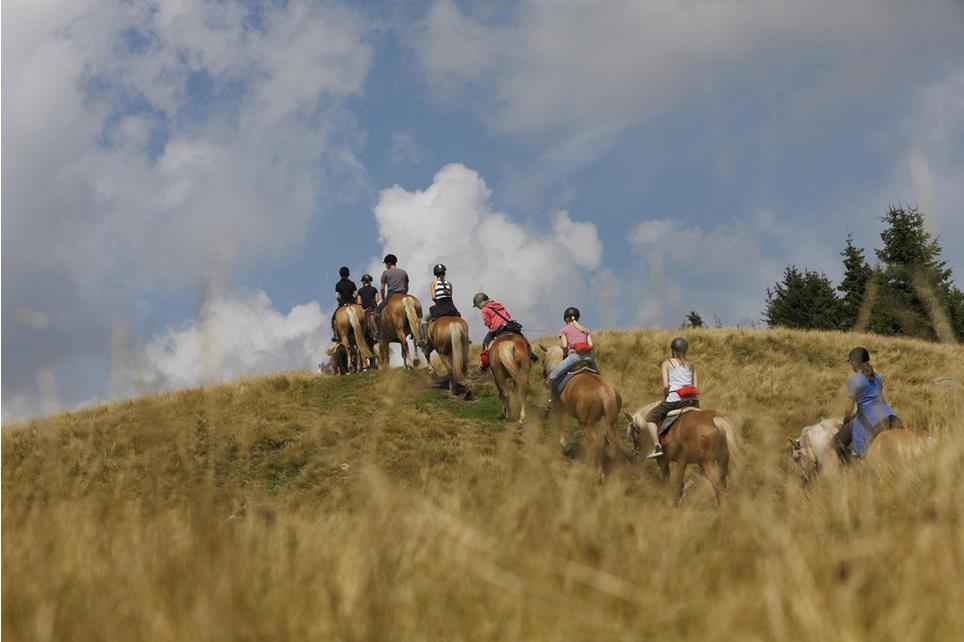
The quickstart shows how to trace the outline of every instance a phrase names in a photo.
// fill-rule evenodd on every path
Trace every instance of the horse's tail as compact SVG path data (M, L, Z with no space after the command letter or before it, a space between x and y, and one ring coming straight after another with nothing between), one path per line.
M609 385L600 386L601 398L604 411L604 415L609 425L614 428L619 418L619 414L621 410L622 402L620 394L616 389Z
M519 364L522 359L518 357L521 355L516 355L517 347L515 341L505 341L507 342L498 344L497 349L504 351L509 352L508 358L504 358L499 361L518 386L527 380L527 374L522 372L522 369ZM525 363L528 359L528 355L525 355Z
M415 302L412 297L406 296L403 301L404 310L409 324L411 333L415 342L416 346L421 342L420 331L421 333L420 319L415 306ZM399 339L404 343L404 336Z
M452 377L455 382L460 384L464 382L466 371L466 363L467 357L465 349L466 337L461 323L450 323L449 327L451 346Z
M742 444L740 443L737 431L727 416L717 413L713 416L713 423L725 438L725 444L729 453L733 455L735 459L739 459L742 455Z
M355 341L359 355L359 359L361 363L367 364L371 356L361 323L358 317L356 310L353 306L347 306L346 313L353 332Z

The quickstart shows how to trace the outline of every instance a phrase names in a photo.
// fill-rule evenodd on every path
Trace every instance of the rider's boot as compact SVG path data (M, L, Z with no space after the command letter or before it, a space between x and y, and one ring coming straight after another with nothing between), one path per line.
M657 458L663 456L664 454L661 444L657 443L656 444L653 449L647 456L648 459Z

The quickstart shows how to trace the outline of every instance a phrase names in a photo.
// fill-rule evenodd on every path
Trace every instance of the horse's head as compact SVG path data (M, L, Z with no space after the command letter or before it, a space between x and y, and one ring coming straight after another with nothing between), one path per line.
M542 345L538 346L543 353L543 377L547 378L550 371L561 362L564 357L562 347L557 345L548 347Z

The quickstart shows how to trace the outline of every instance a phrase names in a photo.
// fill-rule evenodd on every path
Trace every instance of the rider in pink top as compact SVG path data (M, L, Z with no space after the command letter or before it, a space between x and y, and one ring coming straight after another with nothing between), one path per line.
M562 340L562 344L567 356L548 373L547 382L550 389L550 401L558 396L558 383L568 371L578 365L584 365L598 371L598 368L592 354L593 343L589 330L579 322L580 312L575 306L565 309L564 318L566 324L560 331L559 335ZM580 346L582 353L576 351L576 346Z

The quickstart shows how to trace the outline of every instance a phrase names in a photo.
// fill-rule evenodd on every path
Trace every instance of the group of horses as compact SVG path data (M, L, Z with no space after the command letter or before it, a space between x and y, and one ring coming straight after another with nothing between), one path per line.
M452 316L436 318L427 325L428 343L421 343L422 305L413 294L396 294L389 299L380 318L381 332L376 335L374 315L357 304L343 306L336 311L335 324L341 341L337 348L343 362L337 369L346 373L352 366L347 355L356 354L355 369L388 363L390 343L399 343L405 367L419 367L418 347L420 343L430 372L432 352L438 353L446 369L446 386L470 400L471 392L466 384L469 349L468 325L463 318ZM566 414L577 421L601 474L611 450L629 461L638 460L638 452L627 448L617 431L621 415L629 420L627 431L637 443L637 435L646 433L644 416L656 403L632 413L622 413L622 400L617 390L596 371L575 372L550 407L563 451L568 448L562 423ZM731 455L739 453L740 443L732 422L719 411L690 408L676 412L672 427L659 435L664 455L656 460L677 499L682 498L685 471L690 464L698 464L718 500L726 487ZM503 418L524 423L532 362L529 342L521 334L507 333L498 336L488 348L489 367L501 402ZM791 440L793 457L806 484L818 470L838 463L830 441L841 423L826 420L804 429L799 438ZM867 460L892 460L922 447L928 436L917 429L885 430L872 441ZM561 346L541 346L543 378L565 357ZM593 428L602 420L606 431L600 444ZM408 337L412 338L416 347L410 355Z
M422 305L412 294L396 294L389 299L380 317L380 334L376 335L374 315L355 304L343 306L336 311L335 324L340 340L338 349L342 363L336 370L346 372L352 367L347 355L357 354L354 368L361 369L388 363L390 343L399 343L405 367L419 367L418 347L421 342ZM614 387L601 375L591 370L574 374L551 406L561 446L565 451L567 444L562 422L566 415L576 419L583 433L585 443L602 472L610 448L629 461L638 459L638 453L628 450L617 432L621 414L629 420L629 432L638 431L649 407L632 414L622 412L622 399ZM739 447L732 422L712 409L681 413L671 429L660 438L665 452L659 463L662 472L680 497L683 489L683 473L689 464L698 464L717 495L725 489L731 450ZM502 417L522 424L526 418L526 408L532 364L530 345L524 335L505 333L495 338L488 349L489 365L502 407ZM447 316L432 320L427 327L429 341L422 348L430 372L432 352L438 353L447 371L447 385L454 392L472 398L466 383L469 348L468 324L461 317ZM543 379L565 356L561 346L541 346ZM601 443L597 440L594 429L602 419L607 430ZM409 353L408 337L412 338L416 347L413 354Z

